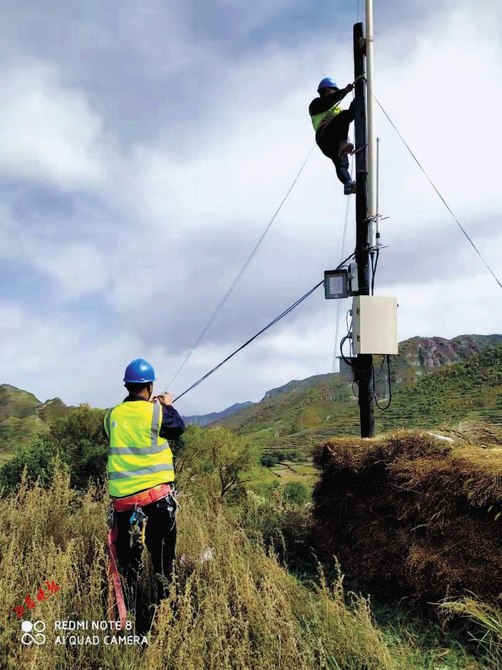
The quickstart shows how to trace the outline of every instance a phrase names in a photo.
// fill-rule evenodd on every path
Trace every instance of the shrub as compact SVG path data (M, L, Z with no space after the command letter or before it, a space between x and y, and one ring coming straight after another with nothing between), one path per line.
M310 501L311 497L309 489L304 483L295 481L293 481L286 484L283 489L283 495L286 500L298 504L304 504Z
M276 457L269 454L268 454L261 456L260 462L262 466L271 468L278 464L278 460Z
M295 462L300 461L302 457L301 452L296 449L285 449L281 450L272 451L270 455L276 458L279 462L290 461Z

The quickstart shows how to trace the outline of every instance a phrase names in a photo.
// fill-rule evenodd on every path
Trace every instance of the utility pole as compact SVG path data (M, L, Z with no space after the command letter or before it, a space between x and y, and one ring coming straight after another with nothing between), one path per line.
M355 139L356 161L356 248L355 252L358 271L358 295L370 295L371 278L369 232L373 222L370 218L368 211L367 135L366 114L366 87L365 76L366 42L364 36L363 23L356 23L353 31L355 85ZM353 361L355 365L356 380L359 388L359 401L361 437L372 437L375 431L372 368L372 354L359 354Z

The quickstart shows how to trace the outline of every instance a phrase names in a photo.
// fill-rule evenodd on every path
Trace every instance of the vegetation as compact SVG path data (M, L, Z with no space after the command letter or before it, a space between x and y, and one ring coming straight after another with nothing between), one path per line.
M147 647L103 644L108 631L99 631L99 644L87 645L67 643L55 644L55 621L114 621L109 599L105 478L107 445L102 428L103 412L84 405L60 416L56 401L53 413L9 387L2 426L38 419L47 426L0 468L2 534L0 538L0 667L66 670L185 668L189 670L265 669L394 670L495 670L502 667L502 615L496 591L500 570L500 539L496 531L502 515L500 461L501 432L478 419L500 422L502 387L502 347L485 349L477 356L472 337L443 355L445 360L463 351L461 362L417 379L406 350L392 373L397 390L391 410L379 415L379 426L430 426L455 439L455 445L409 431L369 442L347 437L332 442L331 454L317 450L317 465L329 470L325 457L334 458L335 482L313 476L311 464L303 459L322 434L333 432L357 434L358 412L350 384L336 376L324 375L271 392L263 402L225 420L225 427L190 427L173 446L181 502L175 579L168 598L154 611ZM451 572L456 596L460 576L477 593L438 603L426 617L403 612L390 598L392 587L412 583L416 593L429 594L436 567L445 580ZM21 621L13 607L25 604L21 619L46 622L47 645L21 645ZM361 563L347 561L339 546L328 547L322 567L313 549L334 530L353 548ZM450 553L441 551L441 534L462 536L461 560L452 562ZM395 569L382 591L369 589L368 569L375 565L382 576ZM312 501L314 478L325 494L324 528L312 524L312 514L319 523L319 499ZM147 597L154 579L148 557L140 581L141 593ZM35 595L46 582L55 582L61 589L40 602ZM421 342L408 344L426 364L428 354ZM397 563L405 556L410 568L403 576ZM25 603L28 593L35 600L32 612ZM457 426L452 423L466 418L479 420ZM348 571L343 579L335 554ZM239 436L228 428L227 420L239 430Z
M69 410L58 398L42 403L32 394L4 383L0 388L0 460L10 457L19 447L29 445L38 434L45 432L52 421L67 414Z
M259 446L223 427L205 428L190 424L184 434L177 442L175 450L177 479L182 488L188 481L198 492L199 496L206 500L215 495L221 500L239 491L243 481L243 476L249 473L251 469L257 465L260 457L260 450Z
M55 644L55 621L107 621L111 618L107 606L106 558L103 539L106 533L104 500L98 490L92 486L83 496L70 489L68 476L56 472L51 487L46 490L24 484L17 494L2 502L3 533L0 539L0 621L2 638L0 663L3 668L53 668L57 670L83 670L100 667L127 668L191 668L195 669L258 668L397 668L380 634L372 623L368 602L356 597L350 609L346 606L340 584L332 588L325 583L314 590L301 586L258 542L252 543L221 505L210 514L187 497L183 502L180 514L179 555L185 559L178 564L176 583L156 614L145 653L137 646L104 645L101 631L99 645ZM22 604L28 594L32 597L47 580L54 581L61 589L43 602L36 602L36 618L47 623L47 645L22 648L20 623L13 606ZM198 564L198 559L210 546L212 559ZM35 617L34 612L22 616L24 620Z
M466 342L460 337L462 346L457 363L446 365L453 358L437 353L437 363L444 363L443 367L420 367L418 361L428 361L417 342L413 344L414 366L409 363L410 340L400 345L401 355L391 361L392 403L387 411L376 410L377 432L403 427L432 427L441 424L453 424L463 420L502 422L502 345L488 347L484 341L480 353L474 353L473 347L479 346L473 335ZM225 419L221 424L251 438L264 446L266 456L271 455L276 458L280 451L293 449L301 451L305 457L321 437L352 435L359 434L359 411L352 384L337 374L313 377L299 382L293 382L267 396L259 403ZM385 365L381 373L377 375L377 389L384 402L388 393ZM375 365L378 372L381 362L376 358ZM495 341L501 336L491 336Z
M195 670L260 669L345 670L443 668L452 670L500 667L499 638L495 637L488 652L476 660L451 638L447 646L438 626L436 640L405 623L398 629L391 625L381 629L375 623L368 600L356 595L345 595L341 575L326 579L320 571L315 582L303 582L292 575L263 538L268 513L278 505L253 495L240 507L242 518L233 520L226 505L202 506L193 495L183 495L179 518L179 536L176 578L168 597L155 612L147 646L104 644L104 635L113 635L114 631L76 631L77 636L98 635L98 644L71 643L71 631L55 631L55 621L109 621L115 619L108 607L107 557L103 540L106 534L106 503L103 491L92 486L83 494L70 487L69 476L56 470L51 486L45 489L24 482L18 492L1 502L3 532L0 538L0 667L67 670L178 668ZM46 622L46 645L21 645L21 622L13 608L24 603L27 594L34 598L35 607L22 614L22 620L40 620ZM37 590L48 582L61 588L41 602L36 599ZM294 511L292 503L278 502L283 520ZM152 568L147 559L141 587L147 588ZM65 644L54 644L57 635L67 638ZM431 645L423 648L426 638Z
M379 416L382 429L419 426L430 427L443 423L456 423L460 420L470 420L502 422L502 346L487 348L470 359L440 370L417 381L415 385L402 389L394 398L390 409Z
M322 557L336 555L344 571L363 577L374 593L406 599L409 604L436 602L451 593L461 596L471 591L491 605L499 602L502 579L502 547L500 541L500 517L502 513L502 429L486 425L482 445L470 438L470 425L465 432L461 425L456 432L465 433L462 443L441 439L432 434L416 431L397 431L371 439L339 438L327 442L316 451L315 459L322 471L313 493L314 505L313 512L316 547Z
M48 430L38 435L31 444L19 447L14 457L5 462L0 469L0 491L11 492L19 487L25 470L27 479L32 481L39 480L42 485L49 485L58 464L65 466L70 474L71 485L82 490L86 488L90 479L97 482L105 480L108 445L103 429L104 411L91 408L86 404L72 410L69 414L54 421Z

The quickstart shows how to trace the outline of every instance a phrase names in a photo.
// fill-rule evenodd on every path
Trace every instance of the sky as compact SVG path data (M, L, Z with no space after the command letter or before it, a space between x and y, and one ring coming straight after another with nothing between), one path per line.
M132 358L146 358L157 371L156 391L166 388L250 255L315 143L307 108L322 77L332 76L342 88L353 79L352 28L364 15L363 0L256 0L252 4L241 0L106 0L0 0L0 381L30 391L43 401L59 396L66 404L109 408L124 399L123 371ZM374 0L375 95L496 275L502 280L502 190L499 183L502 136L498 131L502 96L502 9L498 0L475 3L468 0L416 1ZM399 338L502 333L500 304L502 292L378 107L374 120L381 150L382 248L374 293L397 297ZM179 395L322 279L324 271L335 266L355 249L355 196L345 197L331 162L315 147L297 182L234 291L168 390ZM332 371L335 340L346 334L345 318L351 300L325 301L322 288L174 406L183 414L206 414L243 401L259 401L267 391L290 381Z

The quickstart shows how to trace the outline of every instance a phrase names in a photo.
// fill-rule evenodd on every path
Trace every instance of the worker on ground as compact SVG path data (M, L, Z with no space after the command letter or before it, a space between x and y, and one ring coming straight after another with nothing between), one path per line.
M126 582L126 604L129 611L136 612L137 582L144 542L151 555L154 570L158 578L158 600L166 596L166 584L171 578L175 554L176 534L176 501L173 495L175 478L172 453L167 440L179 438L186 429L183 420L173 407L171 394L167 393L153 398L154 368L144 359L135 359L126 367L124 380L128 395L121 404L107 412L104 422L110 446L108 461L109 492L112 499L112 539L115 545L119 569Z
M348 140L349 125L354 119L355 113L353 101L347 110L342 110L339 104L346 94L353 90L353 84L348 84L344 89L340 90L334 80L329 78L323 78L319 84L318 89L319 96L312 101L309 107L309 112L316 135L316 142L323 153L333 161L338 179L344 184L344 194L349 195L356 192L356 182L352 180L348 168L348 154L353 153L354 147Z

